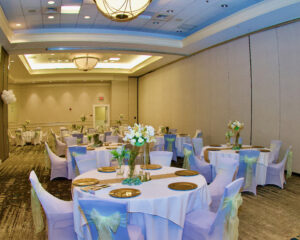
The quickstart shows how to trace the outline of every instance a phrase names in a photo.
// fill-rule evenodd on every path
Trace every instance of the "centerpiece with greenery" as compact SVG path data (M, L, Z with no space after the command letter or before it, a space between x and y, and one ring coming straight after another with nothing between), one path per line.
M26 120L24 124L22 124L22 126L25 132L26 130L27 132L27 128L30 123L30 120Z
M125 141L129 141L133 147L130 153L129 162L128 160L129 170L128 179L124 179L123 183L131 185L132 183L135 184L134 172L135 168L135 160L139 153L140 147L149 145L151 142L155 142L154 132L154 128L151 126L145 126L138 124L136 124L132 127L128 127L128 132L125 136L123 140ZM147 146L144 150L148 151L147 150Z
M242 123L237 120L233 121L230 121L228 124L228 128L234 133L235 137L235 144L234 144L232 149L235 150L239 150L241 146L239 144L240 131L244 128L244 123Z
M123 175L124 171L124 159L126 158L128 159L130 155L130 151L126 149L124 148L126 147L120 147L115 150L112 150L111 153L113 157L114 160L115 158L118 162L118 165L117 174L122 175Z
M86 122L86 116L84 115L83 114L80 118L82 123L80 132L83 133L84 125L85 120Z

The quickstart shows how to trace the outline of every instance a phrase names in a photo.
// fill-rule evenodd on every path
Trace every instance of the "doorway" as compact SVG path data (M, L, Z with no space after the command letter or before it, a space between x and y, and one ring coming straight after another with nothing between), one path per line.
M109 126L110 120L110 106L108 105L93 105L93 124L94 128L98 129L99 128L103 128L107 126Z

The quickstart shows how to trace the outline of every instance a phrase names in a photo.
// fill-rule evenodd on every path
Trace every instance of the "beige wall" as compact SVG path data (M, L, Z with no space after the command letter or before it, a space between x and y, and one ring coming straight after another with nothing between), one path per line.
M272 139L282 139L284 144L281 156L289 144L293 145L294 151L293 171L300 173L300 141L298 137L300 133L300 112L298 106L300 102L300 83L299 79L300 73L300 23L298 22L242 38L207 50L146 75L139 79L138 106L139 121L146 124L151 124L157 127L161 125L167 125L173 128L177 128L179 132L193 134L197 128L203 130L205 144L216 143L224 143L227 121L237 119L245 122L245 128L241 134L245 143L261 144L268 146ZM251 122L252 124L252 140L251 137Z

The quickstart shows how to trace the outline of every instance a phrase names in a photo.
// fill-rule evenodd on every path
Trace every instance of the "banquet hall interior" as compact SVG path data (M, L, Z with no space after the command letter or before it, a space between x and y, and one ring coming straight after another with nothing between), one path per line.
M300 93L300 0L52 0L0 0L0 239L100 240L181 240L221 240L300 239Z

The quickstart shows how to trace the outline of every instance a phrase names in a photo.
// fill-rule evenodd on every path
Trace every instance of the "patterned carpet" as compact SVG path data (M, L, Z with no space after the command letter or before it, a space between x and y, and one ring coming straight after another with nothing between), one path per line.
M45 159L44 146L28 146L22 147L12 147L11 150L10 158L0 165L0 240L5 239L21 240L30 239L47 239L45 231L38 235L34 235L30 207L30 184L28 178L31 169L35 170L43 186L52 194L61 199L67 200L71 199L70 189L71 181L63 179L52 180L50 183L49 178L50 173L48 169L45 169ZM281 240L288 239L300 239L300 176L291 176L284 190L282 190L274 186L258 187L257 196L249 194L243 194L243 204L240 209L239 215L240 219L240 235L239 239L245 240L264 239Z

